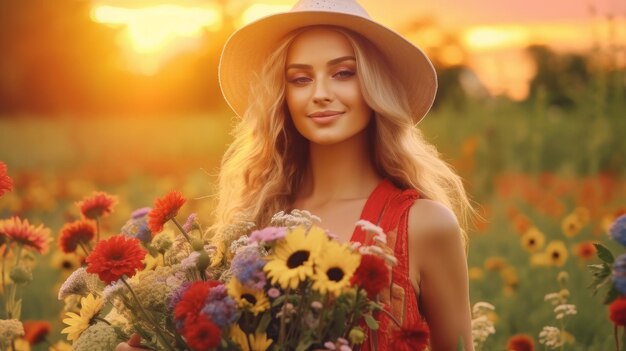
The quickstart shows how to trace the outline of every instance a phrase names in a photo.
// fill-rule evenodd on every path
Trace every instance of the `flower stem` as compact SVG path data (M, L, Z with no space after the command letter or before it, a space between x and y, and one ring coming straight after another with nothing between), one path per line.
M100 224L99 217L97 217L95 218L96 224L96 243L99 242L100 232Z
M182 226L176 219L177 218L173 218L171 219L178 228L179 230L190 244L191 244L191 240L185 230Z
M619 341L618 332L618 328L617 324L614 324L614 337L616 349L616 351L619 351Z
M148 321L149 322L154 325L156 334L159 339L163 345L163 346L172 351L176 351L167 341L162 334L159 326L148 314L143 307L141 303L133 290L130 286L126 281L124 277L119 278L126 286L130 292L133 298L139 307L140 310Z
M285 297L281 311L282 313L280 319L279 340L279 344L280 346L284 346L285 332L285 325L286 311L284 307L289 300L288 300L291 288L287 286L287 289L285 293Z
M81 240L80 242L79 240L78 244L81 248L87 257L88 256L90 255L90 251Z

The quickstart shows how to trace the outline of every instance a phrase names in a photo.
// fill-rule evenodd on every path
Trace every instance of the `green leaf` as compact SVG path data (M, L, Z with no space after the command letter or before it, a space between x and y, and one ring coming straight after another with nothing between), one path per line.
M607 263L612 264L614 261L614 257L610 250L605 246L603 244L597 243L593 243L597 251L597 256L603 261Z
M296 351L305 351L309 349L309 348L313 343L313 341L311 340L301 340L298 344L295 350Z
M286 295L281 295L273 301L271 306L274 307L275 307L283 303Z
M375 320L371 314L368 314L364 316L367 326L372 330L378 330L379 326L378 322Z
M268 311L263 314L256 329L256 333L265 333L269 324L271 321L271 313Z
M619 297L620 295L619 290L618 292L614 285L611 284L611 286L603 302L605 304L609 304Z

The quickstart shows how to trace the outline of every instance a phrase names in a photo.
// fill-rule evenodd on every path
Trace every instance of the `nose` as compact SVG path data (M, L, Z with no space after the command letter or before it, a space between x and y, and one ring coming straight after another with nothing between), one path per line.
M332 94L328 86L327 87L328 83L324 80L318 80L317 84L316 84L314 93L313 98L313 102L317 104L323 103L327 103L332 102L333 99Z

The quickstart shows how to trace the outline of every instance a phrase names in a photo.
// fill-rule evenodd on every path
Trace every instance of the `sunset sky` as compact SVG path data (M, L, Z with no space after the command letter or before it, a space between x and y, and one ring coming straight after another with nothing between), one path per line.
M621 63L625 62L626 32L626 2L619 0L537 0L512 1L492 0L447 0L427 1L405 0L359 0L362 5L374 19L402 33L419 46L441 44L442 33L454 33L468 53L466 60L474 70L480 79L493 94L503 94L516 98L523 98L527 92L528 82L534 73L534 69L522 49L532 43L546 44L556 49L570 51L589 51L595 42L602 46L609 46L611 32L616 45L622 48ZM150 74L158 70L162 62L179 51L193 46L194 38L199 37L202 30L214 28L220 25L217 2L193 0L95 0L92 17L98 22L126 27L126 37L119 40L129 58L129 66L145 74ZM270 13L289 9L297 1L291 0L263 0L257 1L233 0L228 2L230 10L238 14L240 25ZM436 30L422 31L415 30L411 23L429 18ZM453 64L456 55L452 51L449 56ZM612 26L607 20L611 15L614 19Z

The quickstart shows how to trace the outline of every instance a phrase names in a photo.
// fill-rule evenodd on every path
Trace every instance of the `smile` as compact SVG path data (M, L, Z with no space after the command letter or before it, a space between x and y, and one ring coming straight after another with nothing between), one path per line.
M345 113L341 111L320 111L318 112L312 113L308 115L313 121L319 124L327 124L331 123Z

